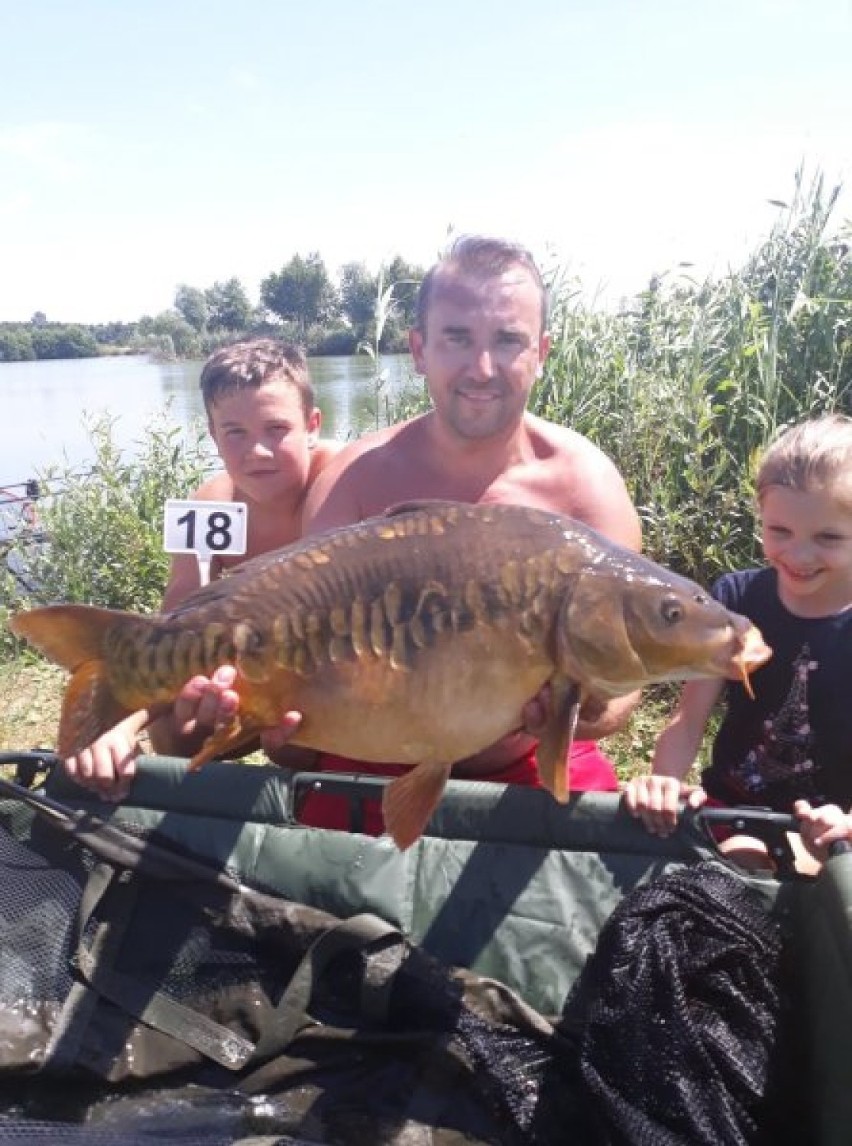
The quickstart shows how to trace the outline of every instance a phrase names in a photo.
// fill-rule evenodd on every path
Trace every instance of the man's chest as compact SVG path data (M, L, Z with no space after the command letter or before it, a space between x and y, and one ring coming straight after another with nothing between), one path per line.
M583 519L588 511L582 491L574 489L546 466L530 465L494 475L465 475L434 472L420 476L400 474L398 479L377 488L369 503L362 505L362 516L379 514L398 504L428 500L457 501L472 504L519 504Z

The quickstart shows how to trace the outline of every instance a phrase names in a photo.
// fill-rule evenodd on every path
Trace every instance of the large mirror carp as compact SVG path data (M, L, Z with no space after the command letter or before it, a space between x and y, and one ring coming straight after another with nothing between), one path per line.
M239 715L205 742L192 765L241 748L292 709L304 714L291 743L370 762L403 762L414 767L386 788L383 809L387 829L401 848L421 835L455 761L474 754L520 726L522 706L549 681L552 701L537 755L542 782L559 802L567 799L566 756L581 703L629 693L652 682L711 676L743 678L771 655L751 622L727 610L696 585L567 517L518 506L426 503L309 538L251 561L194 594L168 614L145 616L79 605L57 605L23 612L12 618L11 629L72 673L63 701L58 738L59 755L72 756L133 711L164 712L189 678L230 662L238 669Z

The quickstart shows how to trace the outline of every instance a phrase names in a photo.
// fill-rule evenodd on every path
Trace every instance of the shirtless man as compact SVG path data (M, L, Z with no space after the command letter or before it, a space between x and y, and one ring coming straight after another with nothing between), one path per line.
M434 408L427 414L364 437L339 452L313 484L304 505L303 528L309 533L361 520L402 501L434 498L473 502L513 502L557 511L580 519L622 545L639 549L639 520L617 468L596 446L569 428L553 425L526 412L526 403L549 349L546 290L531 255L519 246L495 239L464 238L426 275L419 294L417 321L409 340L416 367L426 378ZM570 759L570 781L573 788L617 788L613 765L597 749L595 741L623 727L638 699L637 693L582 710ZM238 706L233 666L221 666L210 679L197 677L187 685L176 705L176 718L187 736L231 718ZM453 768L453 775L536 785L535 740L530 731L521 730ZM284 765L395 774L395 765L377 767L329 756L298 755L286 744L301 718L293 711L263 737L264 750ZM304 818L330 826L341 822L328 797L312 796ZM533 731L540 721L546 697L539 698L524 710L524 727ZM368 813L368 830L381 830L381 823Z
M429 271L420 289L416 325L409 338L416 369L425 376L434 408L429 413L361 438L341 451L312 486L306 503L305 532L310 533L363 520L401 502L422 499L445 499L476 503L511 502L557 511L585 522L625 547L639 549L641 525L617 468L595 445L574 431L528 414L526 404L549 349L546 291L533 259L523 248L498 240L468 236L457 241L447 257ZM638 692L582 712L569 762L573 788L617 788L614 768L592 742L623 727L638 699ZM533 735L522 730L453 768L453 776L536 784ZM304 811L306 821L335 827L339 822L330 797L312 797ZM317 765L324 770L389 773L389 769L322 755ZM276 754L298 723L298 713L289 713L280 729L264 738L265 749ZM531 703L525 713L527 728L541 720L541 708Z

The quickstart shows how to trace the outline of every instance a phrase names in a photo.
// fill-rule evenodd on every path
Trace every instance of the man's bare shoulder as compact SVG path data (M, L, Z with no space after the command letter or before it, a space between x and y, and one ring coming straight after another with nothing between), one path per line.
M309 532L357 521L376 512L375 504L387 505L387 487L393 484L393 472L404 459L410 459L413 452L412 439L417 437L416 418L410 421L369 433L343 447L329 463L313 484L307 497L305 515L305 531Z
M641 542L641 530L639 520L622 475L614 462L601 448L570 427L561 426L532 415L527 415L526 428L537 464L532 468L541 478L536 483L537 494L554 509L585 522L620 544L639 549Z
M572 428L548 421L538 416L529 414L526 419L527 429L537 456L546 459L555 455L562 461L570 461L572 465L599 472L618 472L614 462L603 450L589 439Z
M415 420L405 422L368 432L350 442L345 444L335 457L334 462L336 467L344 468L355 459L368 456L374 464L382 464L383 454L396 448L401 438L409 432Z
M307 482L314 482L327 467L346 447L346 443L335 438L320 438L311 451L311 472Z

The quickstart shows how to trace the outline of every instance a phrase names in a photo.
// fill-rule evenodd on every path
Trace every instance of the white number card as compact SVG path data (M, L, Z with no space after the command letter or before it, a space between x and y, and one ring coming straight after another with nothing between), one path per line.
M165 502L164 525L164 550L170 553L196 553L200 559L209 560L211 556L218 554L241 555L246 552L247 538L247 507L244 503L170 499Z

